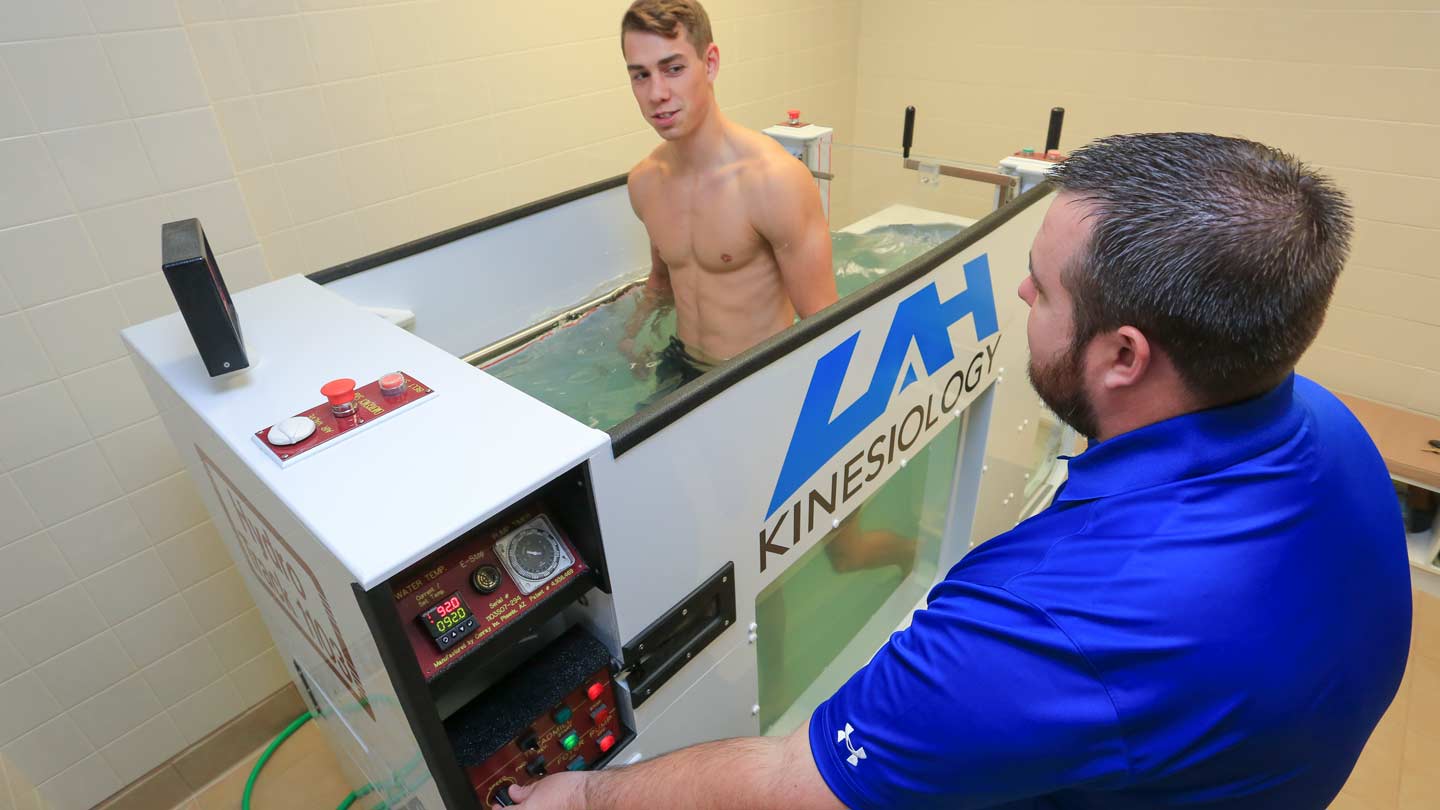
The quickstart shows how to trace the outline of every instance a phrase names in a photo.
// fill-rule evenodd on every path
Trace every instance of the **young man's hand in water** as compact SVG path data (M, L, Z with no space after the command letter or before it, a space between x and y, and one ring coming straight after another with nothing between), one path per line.
M636 337L624 337L618 344L617 347L622 356L629 362L632 373L636 379L644 379L651 374L651 365L654 361L654 350L636 348Z
M636 379L644 379L650 376L655 358L655 350L637 346L637 336L645 329L655 330L659 313L674 301L668 283L668 275L662 275L657 269L634 296L635 308L627 319L624 329L624 337L617 343L617 349L630 364L631 370ZM657 253L654 260L660 266Z
M886 529L861 529L858 511L845 519L825 548L827 554L835 571L841 573L892 566L898 566L903 574L908 575L914 564L918 547L916 538L908 537Z

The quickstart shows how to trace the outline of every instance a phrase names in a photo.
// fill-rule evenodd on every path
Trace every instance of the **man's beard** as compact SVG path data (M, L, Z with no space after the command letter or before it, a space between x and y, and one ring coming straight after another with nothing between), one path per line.
M1093 442L1099 431L1095 410L1084 389L1083 380L1083 347L1073 346L1060 357L1044 367L1038 367L1033 356L1028 363L1028 375L1032 386L1045 404L1062 421Z

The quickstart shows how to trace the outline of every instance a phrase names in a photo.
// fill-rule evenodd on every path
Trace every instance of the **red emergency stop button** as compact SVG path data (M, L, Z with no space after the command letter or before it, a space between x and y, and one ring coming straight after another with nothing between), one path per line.
M602 753L605 753L611 750L616 744L616 738L614 732L609 732L599 739L598 745Z
M604 685L600 682L596 682L589 686L587 690L587 696L589 700L593 701L604 695Z
M355 380L347 378L339 378L331 381L322 386L321 391L322 395L326 396L332 406L352 401L354 397Z
M330 404L332 412L337 416L348 416L354 413L355 380L347 378L339 378L331 381L322 386L321 393L326 397Z

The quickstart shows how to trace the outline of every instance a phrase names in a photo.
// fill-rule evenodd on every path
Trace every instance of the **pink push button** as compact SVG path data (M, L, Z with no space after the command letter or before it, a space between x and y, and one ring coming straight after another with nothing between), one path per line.
M382 395L389 397L398 396L404 393L406 385L406 380L403 374L397 371L385 375L380 378L379 383Z

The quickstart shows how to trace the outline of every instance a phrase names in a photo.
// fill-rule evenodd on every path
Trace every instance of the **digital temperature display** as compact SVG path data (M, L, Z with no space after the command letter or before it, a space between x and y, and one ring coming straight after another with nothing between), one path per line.
M464 637L478 626L473 615L456 591L423 613L419 619L443 651Z

